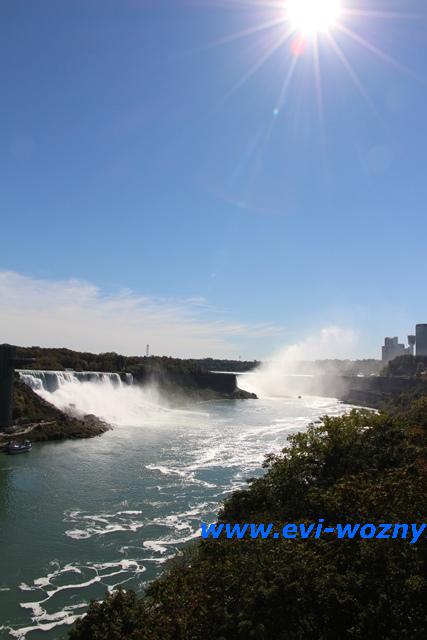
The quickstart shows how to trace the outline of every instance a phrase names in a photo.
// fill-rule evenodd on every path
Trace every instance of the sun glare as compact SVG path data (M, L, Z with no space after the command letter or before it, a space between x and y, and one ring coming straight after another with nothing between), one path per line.
M341 0L288 0L287 5L287 17L295 30L307 35L312 35L321 32L327 31L335 25L341 13Z
M279 116L291 90L296 88L292 86L297 74L306 73L309 65L298 62L303 59L311 64L310 74L317 100L320 118L322 118L323 102L323 65L333 64L333 56L322 56L321 52L329 48L340 65L344 68L353 84L371 111L378 117L376 108L354 66L348 51L350 43L352 47L351 54L356 54L356 46L397 70L413 75L411 71L379 46L377 42L369 39L363 33L364 21L368 27L373 20L394 21L398 24L404 18L418 20L422 14L378 9L376 0L326 0L239 0L239 4L265 8L265 16L260 22L258 11L254 14L254 24L230 34L212 45L232 43L245 38L254 39L254 50L259 50L259 54L254 53L254 60L246 71L222 99L227 100L247 82L280 51L281 60L285 59L287 64L281 85L280 91L272 108L272 121L280 122ZM274 129L272 124L265 139L268 139ZM353 26L353 19L356 23L357 31Z

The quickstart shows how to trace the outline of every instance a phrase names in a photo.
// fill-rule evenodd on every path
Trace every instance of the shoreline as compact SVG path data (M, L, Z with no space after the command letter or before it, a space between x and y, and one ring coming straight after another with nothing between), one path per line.
M115 427L93 414L78 416L61 410L40 396L24 382L16 377L14 393L14 425L9 431L0 431L0 447L12 440L21 441L27 439L37 442L92 438L102 435ZM219 391L208 387L199 388L193 387L181 387L173 383L159 385L162 390L178 408L190 403L205 401L236 400L256 399L255 395L237 388L230 392Z
M10 430L0 432L0 445L12 440L20 441L31 437L32 442L41 442L49 440L59 440L96 437L108 431L111 427L97 416L88 414L81 417L77 417L62 411L42 398L27 385L16 378L14 385L14 424Z

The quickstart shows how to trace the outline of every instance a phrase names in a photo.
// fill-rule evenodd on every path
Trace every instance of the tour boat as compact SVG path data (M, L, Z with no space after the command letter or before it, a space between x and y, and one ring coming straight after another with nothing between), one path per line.
M27 440L22 443L16 442L11 442L7 444L5 449L5 453L13 455L24 453L31 451L32 445L30 441Z

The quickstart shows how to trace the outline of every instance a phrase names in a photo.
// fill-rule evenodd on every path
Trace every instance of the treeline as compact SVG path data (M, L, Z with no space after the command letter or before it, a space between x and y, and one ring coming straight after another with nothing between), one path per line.
M18 357L32 358L33 362L27 366L32 369L51 370L99 371L104 372L131 373L137 383L155 383L163 392L168 394L170 400L178 403L191 399L196 401L201 400L218 399L222 397L238 399L245 399L254 396L236 388L235 376L213 375L209 371L237 371L238 361L216 360L208 358L202 360L152 356L148 357L126 356L111 352L96 354L75 351L63 348L50 348L32 347L18 349ZM240 362L243 371L258 363Z
M248 361L211 358L195 359L182 359L163 356L126 356L112 352L96 354L76 351L64 348L22 347L18 349L18 354L23 357L30 357L36 359L29 368L57 370L72 369L78 371L130 372L135 374L151 371L193 372L198 371L243 372L252 370L261 364L260 360ZM349 375L366 375L379 374L383 366L379 360L370 359L354 361L331 359L329 360L307 361L297 363L296 367L299 373L316 374Z
M234 372L238 373L252 370L261 364L258 360L251 361L220 359L207 358L192 361L195 362L202 368L207 370L214 371Z
M163 576L148 587L144 597L121 591L107 596L103 604L92 603L87 616L78 622L69 640L306 640L427 638L427 551L425 535L415 545L406 540L339 540L332 534L319 540L223 540L199 541L176 559ZM387 412L374 413L367 410L355 411L344 417L325 417L321 423L290 437L289 444L280 455L271 455L266 459L264 476L249 482L248 488L234 493L225 503L218 518L222 522L276 523L278 527L287 522L317 523L320 517L327 523L422 523L425 519L427 500L427 396L406 397L390 402Z
M129 372L137 375L159 370L174 372L218 371L241 372L250 370L260 364L256 361L247 361L206 358L202 359L181 359L169 357L153 356L148 357L138 356L126 356L111 352L96 354L85 352L80 352L64 348L20 347L17 354L22 357L34 358L34 362L30 364L29 368L36 369L59 370L72 369L78 371Z
M427 356L419 356L406 355L402 356L399 356L390 361L382 371L382 375L393 377L419 377L427 375Z
M25 366L28 368L46 370L61 370L70 369L78 371L84 371L121 372L126 370L126 357L113 352L96 354L85 352L80 352L64 348L45 348L36 346L27 348L19 347L17 351L18 357L33 358L34 362Z

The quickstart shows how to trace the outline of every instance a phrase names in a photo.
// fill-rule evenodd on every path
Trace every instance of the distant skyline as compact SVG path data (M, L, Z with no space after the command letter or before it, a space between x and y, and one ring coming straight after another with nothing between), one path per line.
M1 76L0 144L0 342L143 354L149 342L154 353L190 357L264 358L287 344L310 341L324 328L337 327L355 337L343 346L349 357L379 357L384 337L397 335L404 342L417 323L427 322L426 278L427 198L427 83L427 8L422 0L342 0L343 12L328 32L300 34L287 18L286 1L250 0L195 1L113 0L41 0L37 3L3 0L0 9Z

